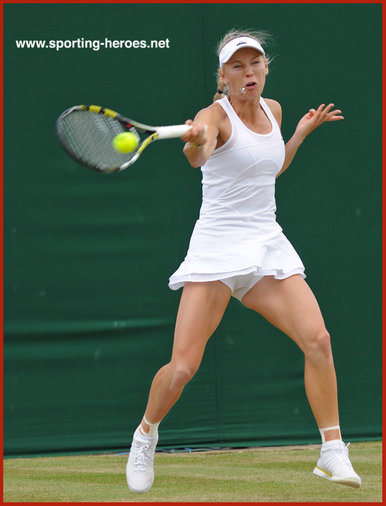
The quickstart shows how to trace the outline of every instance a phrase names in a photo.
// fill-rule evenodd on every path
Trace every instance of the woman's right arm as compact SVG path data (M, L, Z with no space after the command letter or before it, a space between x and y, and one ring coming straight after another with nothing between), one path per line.
M192 167L199 167L205 164L213 152L217 144L217 140L219 133L219 129L218 124L219 120L216 108L209 107L198 112L194 120L188 120L184 122L192 127L181 139L186 143L183 150L184 153Z

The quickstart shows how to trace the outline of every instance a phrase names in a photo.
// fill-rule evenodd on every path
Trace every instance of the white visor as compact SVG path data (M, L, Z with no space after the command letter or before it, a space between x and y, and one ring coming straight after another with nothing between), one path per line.
M239 37L232 40L223 47L220 52L219 57L219 63L220 69L223 64L229 61L229 60L236 51L245 47L249 47L254 48L260 52L265 57L265 52L259 42L252 38L248 37Z

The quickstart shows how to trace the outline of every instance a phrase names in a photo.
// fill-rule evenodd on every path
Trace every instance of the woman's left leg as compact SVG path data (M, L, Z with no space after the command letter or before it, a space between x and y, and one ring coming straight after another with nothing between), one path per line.
M308 285L300 275L295 275L280 281L271 276L266 276L253 287L242 299L243 304L247 307L256 311L295 341L304 353L305 359L305 387L308 400L318 426L321 432L323 444L320 458L316 467L314 473L329 480L355 487L359 487L362 483L359 477L354 471L348 458L348 451L341 439L339 423L337 384L329 334L326 329L320 309L315 297Z
M291 338L301 349L305 356L305 390L313 413L319 428L338 426L339 422L336 376L330 342L330 336L326 329L320 309L315 297L308 285L301 276L295 275L280 281L271 276L265 277L259 282L243 297L242 301L245 306L256 311ZM335 429L325 433L326 441L341 437Z

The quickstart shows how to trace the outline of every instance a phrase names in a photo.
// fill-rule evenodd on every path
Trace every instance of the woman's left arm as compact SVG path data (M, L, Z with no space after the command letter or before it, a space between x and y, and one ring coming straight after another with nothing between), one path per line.
M311 108L308 113L303 116L299 122L293 135L289 141L285 144L285 159L282 168L276 177L283 173L288 167L292 161L297 150L307 136L320 125L325 122L336 121L344 119L339 109L331 110L335 105L331 103L327 106L321 104L317 110Z

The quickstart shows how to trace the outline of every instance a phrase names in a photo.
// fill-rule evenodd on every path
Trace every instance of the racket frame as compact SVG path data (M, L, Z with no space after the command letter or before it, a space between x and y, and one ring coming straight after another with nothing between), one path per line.
M111 109L96 105L76 105L65 110L58 118L56 122L56 133L63 147L70 156L78 162L98 172L109 173L120 172L133 164L137 161L141 154L147 146L156 140L175 138L181 137L192 127L189 125L178 125L162 126L156 127L144 124L130 119ZM114 167L110 169L101 169L79 158L72 150L69 146L63 133L62 124L63 119L70 114L77 111L82 111L106 115L119 122L128 132L133 128L142 133L150 135L145 138L137 148L134 155L127 161L122 164L118 167Z

